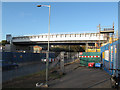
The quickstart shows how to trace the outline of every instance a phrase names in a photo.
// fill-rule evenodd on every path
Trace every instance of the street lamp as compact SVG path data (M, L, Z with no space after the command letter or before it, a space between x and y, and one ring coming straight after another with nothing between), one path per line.
M50 35L50 10L51 6L49 5L37 5L37 7L49 7L49 19L48 32L48 50L46 56L46 85L48 88L48 70L49 58L49 47Z

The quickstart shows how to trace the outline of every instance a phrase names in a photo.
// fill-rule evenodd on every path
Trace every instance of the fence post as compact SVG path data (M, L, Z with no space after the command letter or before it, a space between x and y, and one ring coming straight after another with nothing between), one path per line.
M62 75L64 72L64 53L66 52L61 52L61 57L60 64L60 68Z
M79 51L77 54L77 58L79 58Z

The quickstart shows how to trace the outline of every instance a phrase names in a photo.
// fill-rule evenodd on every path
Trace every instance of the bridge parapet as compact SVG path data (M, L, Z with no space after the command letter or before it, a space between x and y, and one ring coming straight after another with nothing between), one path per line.
M75 34L50 34L50 41L64 41L77 40L78 41L79 40L83 41L81 40L100 40L98 39L103 40L107 40L107 39L104 34L100 34L100 38L99 35L99 33L78 33L80 34L77 33ZM26 36L13 37L12 40L12 42L22 42L37 41L48 41L48 35L47 34L43 35L42 34L40 35Z

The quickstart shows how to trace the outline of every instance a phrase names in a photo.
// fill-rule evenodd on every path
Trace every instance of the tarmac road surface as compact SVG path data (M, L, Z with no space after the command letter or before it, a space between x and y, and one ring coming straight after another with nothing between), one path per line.
M63 77L61 79L57 79L51 82L49 82L50 88L111 88L110 83L110 75L108 74L103 70L92 68L82 67L80 67L76 69L75 70L68 73ZM72 65L71 66L72 68Z

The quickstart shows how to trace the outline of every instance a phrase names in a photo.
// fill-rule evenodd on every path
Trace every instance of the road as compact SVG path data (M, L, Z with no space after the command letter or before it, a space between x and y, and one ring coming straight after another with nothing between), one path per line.
M51 88L108 88L112 87L110 85L110 79L109 81L110 76L103 70L92 68L80 67L68 73L63 77L59 79L53 80L55 81L49 82L50 89ZM71 67L73 67L72 64Z
M110 75L105 72L105 71L98 68L92 68L84 67L80 67L79 60L77 61L76 59L75 62L67 65L65 65L64 69L65 75L60 78L54 80L52 79L48 82L49 88L109 88L111 87L110 82ZM34 79L28 79L28 80L20 82L18 80L17 84L15 81L16 85L21 85L18 87L24 86L23 83L24 82L26 85L25 86L29 85L27 86L29 87L33 86L34 88L37 81L38 83L38 78L35 77ZM35 63L33 67L37 67L37 63L36 65ZM58 73L60 70L61 69L58 69ZM31 67L32 69L32 65L30 65ZM6 76L9 76L9 74L7 73L8 75ZM39 66L38 68L40 68ZM26 83L27 82L27 84Z

